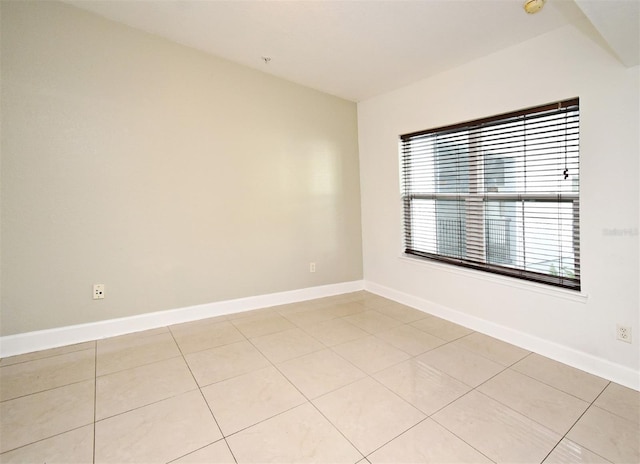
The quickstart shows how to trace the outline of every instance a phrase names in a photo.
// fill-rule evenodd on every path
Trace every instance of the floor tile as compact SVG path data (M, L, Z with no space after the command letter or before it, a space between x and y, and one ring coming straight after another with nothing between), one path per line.
M486 335L476 332L474 332L453 342L453 344L465 348L485 357L505 366L509 366L527 356L531 352Z
M0 403L0 453L93 423L94 419L94 382L92 380L73 384L7 401Z
M308 398L314 398L349 384L366 376L365 373L332 351L325 349L279 364L278 369Z
M611 464L609 461L572 441L566 438L564 438L549 455L544 461L544 464Z
M338 318L333 314L327 311L325 307L319 307L308 311L298 312L286 315L287 319L297 326L302 327L312 326L321 322Z
M157 328L128 333L112 337L101 339L96 342L109 343L109 344L126 346L129 343L134 342L142 338L165 334L169 333L168 327L157 327Z
M319 298L312 300L316 307L326 307L340 303L346 301L339 295L334 295L332 296L331 296Z
M0 400L4 401L10 399L86 380L92 380L95 375L95 349L88 349L11 365L0 367Z
M89 464L93 462L93 447L94 429L93 424L91 424L17 449L0 455L0 461L4 464L12 464L39 463L54 464L85 463Z
M404 323L414 322L421 319L426 318L428 314L420 310L398 303L393 302L388 304L382 305L376 308L377 311L385 315L398 320Z
M563 435L568 431L589 406L588 403L529 377L512 370L507 370L494 377L478 388L479 391L556 432Z
M314 407L307 403L231 436L227 440L231 449L239 464L250 463L304 463L353 464L363 457Z
M632 421L636 423L640 423L640 392L631 389L612 382L606 388L601 395L596 399L594 405Z
M273 367L269 367L217 383L204 388L202 392L214 415L224 435L229 435L306 402L306 400L298 390L281 374Z
M470 445L495 462L524 463L541 462L561 438L561 436L488 397L480 393L472 391L432 416L432 418Z
M2 367L19 363L56 356L69 353L91 349L95 349L96 341L90 341L82 343L70 345L44 350L13 356L2 358L0 358L0 367Z
M226 315L221 315L201 319L197 319L186 322L178 323L167 326L168 331L173 333L177 329L178 331L201 328L208 325L213 324L217 324L226 322L230 324L229 320Z
M451 344L447 344L420 355L416 359L441 371L474 388L506 368L505 367L470 351Z
M278 314L271 306L266 308L259 308L251 310L243 311L225 315L225 319L232 321L238 321L242 320L247 321L252 320L267 319Z
M236 327L242 334L248 338L253 338L275 333L294 328L296 326L287 319L283 317L275 312L274 312L267 317L262 318L240 319L236 319L232 321Z
M428 315L426 317L410 324L413 326L437 337L448 341L452 341L472 333L472 330L432 315Z
M319 299L259 309L0 359L0 462L73 463L94 462L225 463L246 462L344 462L363 464L386 462L496 462L597 463L640 462L640 393L396 302L363 290Z
M345 293L340 295L344 300L349 301L355 301L362 302L370 293L364 290L358 290L353 292Z
M97 375L103 375L147 364L181 355L171 333L167 330L152 334L137 337L133 334L101 340L97 341Z
M390 306L398 303L397 302L374 294L368 293L361 302L365 307L372 309L378 309L385 306Z
M431 415L471 390L471 388L436 369L415 359L411 359L377 373L374 377L401 397L426 414Z
M580 370L558 362L537 354L533 353L512 366L513 369L588 402L592 402L604 389L607 385L608 381Z
M399 349L413 356L416 356L446 343L447 342L409 325L401 325L391 329L377 333L376 336L384 340Z
M179 357L118 372L97 378L96 389L96 420L102 419L181 394L196 389L197 385L184 359Z
M580 445L586 447L593 452L615 463L640 463L640 427L637 422L633 422L592 405L569 432L567 438Z
M325 348L321 343L305 332L298 328L288 330L252 339L252 343L270 360L274 363L278 363L304 355Z
M369 333L354 325L340 318L323 321L309 326L303 326L303 330L310 334L315 338L327 346L332 346L361 338L369 336Z
M370 310L352 315L344 318L347 322L351 323L372 334L375 334L384 331L402 324L401 322L378 312Z
M176 325L170 327L172 333L179 347L183 354L191 353L244 340L246 338L236 328L233 324L227 321L220 321L219 319L214 322L208 323L191 323Z
M171 461L172 464L235 464L235 460L225 440L219 440L219 441L191 453L174 461Z
M398 349L374 336L364 338L338 345L332 348L337 353L367 373L372 374L410 358L408 354Z
M321 307L325 307L332 306L339 304L353 302L361 302L361 298L356 294L350 293L352 294L342 294L325 297L313 300L317 306Z
M372 464L405 464L426 463L441 464L445 463L460 464L466 463L473 464L485 463L489 464L493 462L460 439L430 419L426 419L400 436L367 457Z
M271 363L248 341L243 341L186 355L185 358L196 380L201 387L253 371L267 366Z
M365 310L364 306L357 302L347 302L328 307L325 310L329 313L335 317L343 317L352 315L364 312Z
M275 312L285 317L292 314L308 311L313 309L317 309L317 306L314 300L305 301L277 306L272 308Z
M354 445L362 454L367 455L419 422L424 419L425 415L371 378L367 377L316 399L312 401L318 408Z
M207 445L221 438L221 434L205 401L198 390L184 394L97 422L95 433L95 463L108 463L168 462Z

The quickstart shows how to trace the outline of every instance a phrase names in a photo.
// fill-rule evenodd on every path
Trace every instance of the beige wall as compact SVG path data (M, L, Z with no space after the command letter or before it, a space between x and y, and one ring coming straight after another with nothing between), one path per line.
M623 373L617 378L637 388L640 368L639 281L639 187L640 67L626 68L611 55L570 25L542 36L393 92L358 104L362 199L364 274L367 285L375 284L426 302L428 306L460 322L505 338L588 370L597 365L601 374L610 378L616 373ZM472 270L460 270L402 256L403 236L398 166L398 134L471 120L572 97L580 97L580 196L582 296L511 279L494 277ZM634 343L616 341L616 324L631 326Z
M2 336L198 304L361 279L362 269L356 105L192 50L56 2L2 2L1 96L2 100ZM106 283L107 299L98 302L91 299L92 283ZM308 273L310 261L317 262L317 273Z

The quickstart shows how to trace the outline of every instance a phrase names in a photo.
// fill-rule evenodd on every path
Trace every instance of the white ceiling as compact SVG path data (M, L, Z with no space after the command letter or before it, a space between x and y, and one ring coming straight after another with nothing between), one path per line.
M575 0L578 5L608 44L613 52L623 64L629 67L640 64L640 0L616 1L598 0Z
M66 0L71 4L114 20L294 82L354 101L360 101L405 85L548 32L571 23L593 36L628 66L638 65L638 0L575 0L549 0L542 11L534 15L525 14L522 0L349 0L298 1L190 0ZM267 64L263 60L264 55L272 58Z

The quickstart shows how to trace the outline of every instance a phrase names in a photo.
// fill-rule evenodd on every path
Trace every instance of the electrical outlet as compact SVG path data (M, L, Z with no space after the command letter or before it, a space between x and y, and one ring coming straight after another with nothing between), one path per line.
M627 326L617 325L616 328L616 339L624 342L631 343L632 341L631 327Z
M103 284L94 284L93 287L93 299L104 299L105 297L105 285Z
M315 273L316 271L316 263L314 262L310 262L309 267L309 272L311 273Z

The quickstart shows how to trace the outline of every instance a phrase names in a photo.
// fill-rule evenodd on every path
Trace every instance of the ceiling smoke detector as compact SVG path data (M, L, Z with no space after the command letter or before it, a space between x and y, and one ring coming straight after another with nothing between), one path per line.
M543 7L546 1L547 0L526 0L524 4L524 10L529 14L533 14L539 12Z

